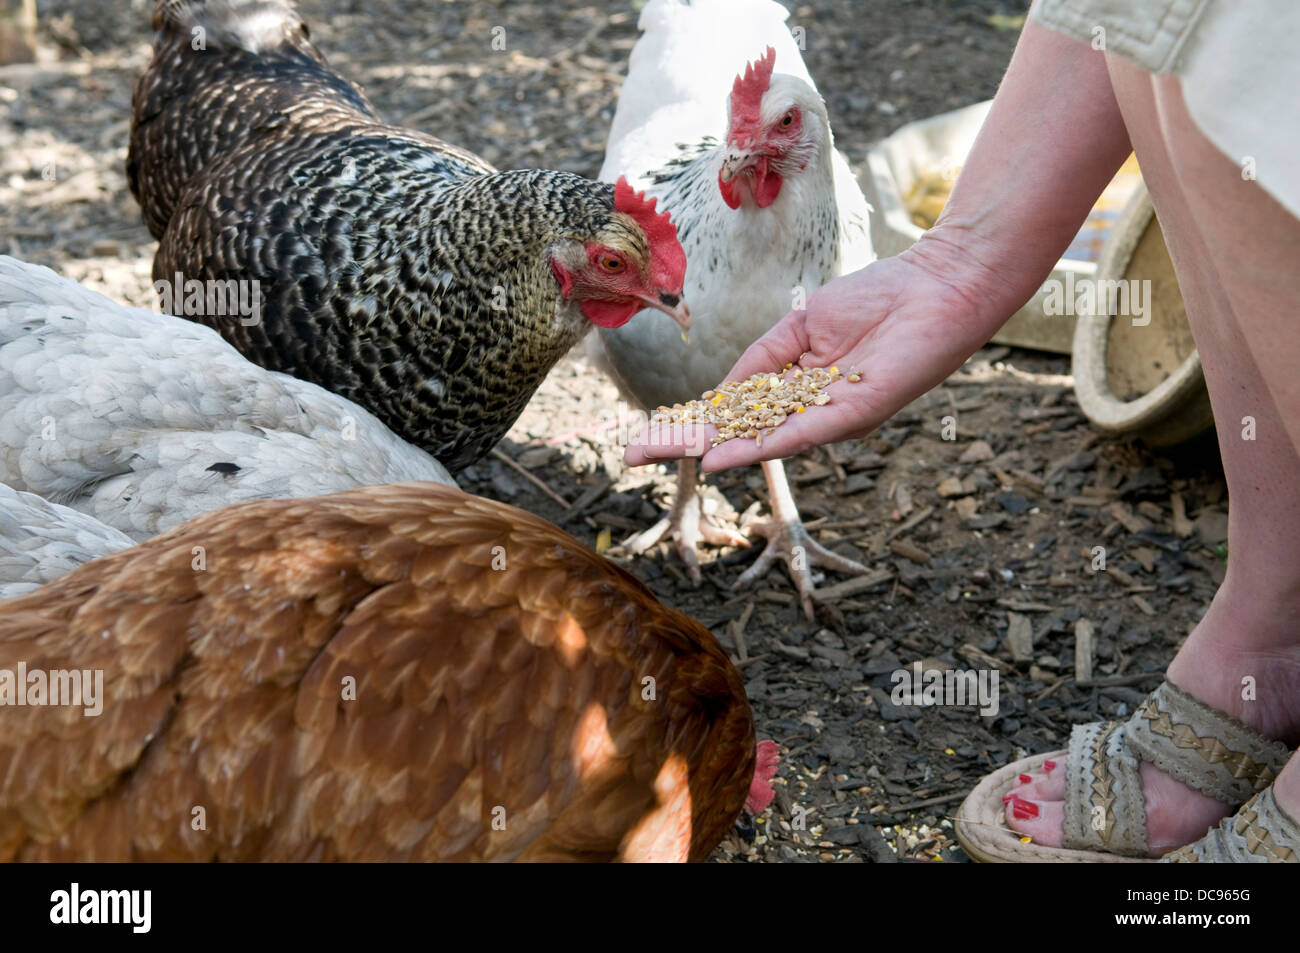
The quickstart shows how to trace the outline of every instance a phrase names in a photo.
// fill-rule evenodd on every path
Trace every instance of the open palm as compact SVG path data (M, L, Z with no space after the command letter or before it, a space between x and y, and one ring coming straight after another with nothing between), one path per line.
M909 402L942 381L988 338L988 325L975 302L929 266L906 254L878 262L828 284L809 297L806 310L791 312L745 352L726 378L739 381L759 372L774 371L793 361L806 368L836 365L845 376L828 388L831 402L790 418L758 446L754 440L734 439L709 449L715 428L704 426L649 427L629 444L625 459L630 466L662 459L702 455L705 472L787 457L814 446L862 435L872 431ZM856 384L846 379L854 370L862 377Z

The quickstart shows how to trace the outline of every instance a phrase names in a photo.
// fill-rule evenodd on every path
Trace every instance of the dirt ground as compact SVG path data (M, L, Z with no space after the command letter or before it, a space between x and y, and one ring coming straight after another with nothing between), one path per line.
M1141 699L1207 606L1226 566L1226 493L1212 439L1165 456L1093 433L1076 408L1066 358L992 346L870 438L809 453L787 463L801 510L821 541L880 570L866 588L830 589L813 622L805 621L782 568L745 593L730 587L758 549L717 552L694 590L669 548L624 562L666 602L696 615L741 664L762 737L778 740L782 751L777 803L750 843L734 837L717 850L717 860L817 862L966 859L952 839L949 815L979 776L1013 758L1063 746L1073 723L1125 714ZM429 3L425 0L302 0L314 40L341 72L361 82L384 115L470 148L500 167L540 165L594 175L636 28L631 6L555 0ZM122 301L153 307L148 278L153 247L123 173L132 86L149 59L149 0L41 0L41 63L0 68L0 251L54 268ZM798 4L790 21L806 28L808 65L828 101L837 143L856 165L872 144L907 122L991 97L1017 38L1003 18L1024 13L1019 0L816 2ZM541 513L592 545L617 542L656 519L672 485L671 469L629 471L620 463L617 392L575 353L558 366L500 448L522 471L492 457L466 473L465 488ZM997 670L1000 708L988 717L971 707L900 707L891 702L892 673L918 662L927 668ZM741 512L766 499L760 471L730 471L711 481L720 503ZM1091 638L1094 676L1087 688L1077 683L1076 643ZM957 417L957 440L942 440L942 417ZM492 28L505 27L506 52L491 50ZM1098 546L1105 549L1106 571L1093 571Z

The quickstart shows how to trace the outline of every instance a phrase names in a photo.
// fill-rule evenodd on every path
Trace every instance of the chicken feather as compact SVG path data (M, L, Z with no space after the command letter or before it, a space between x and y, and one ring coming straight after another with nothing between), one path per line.
M313 384L251 364L213 330L184 319L121 305L47 269L0 255L0 482L84 512L139 541L206 511L237 502L271 497L312 496L362 485L417 480L453 483L451 476L431 455L404 442L364 409Z
M154 57L135 90L127 174L152 234L160 240L152 275L174 289L165 309L215 327L251 361L319 384L366 407L399 435L434 455L455 474L484 455L507 431L551 367L595 324L617 326L648 304L686 324L690 314L680 294L685 262L672 228L631 193L566 172L533 169L498 172L477 156L428 134L383 122L360 90L329 67L291 3L273 0L158 0ZM179 300L189 283L241 282L252 313L235 319L227 309Z
M103 557L4 605L0 617L0 668L102 670L102 714L89 718L77 707L14 707L0 721L0 856L25 860L700 860L717 844L748 801L756 760L753 720L738 673L706 628L658 602L639 581L535 516L440 485L409 483L359 489L309 500L256 501L207 514L140 545ZM194 546L208 551L206 570L192 568Z

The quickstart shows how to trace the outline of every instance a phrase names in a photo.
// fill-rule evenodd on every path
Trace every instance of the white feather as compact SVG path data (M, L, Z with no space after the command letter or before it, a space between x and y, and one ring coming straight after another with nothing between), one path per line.
M638 21L643 34L634 47L608 141L601 178L611 182L621 175L659 201L678 225L688 260L685 295L694 317L688 341L666 315L646 309L620 329L601 329L587 338L587 353L632 400L650 407L691 399L720 381L745 349L790 310L800 293L805 296L839 275L861 268L874 259L868 227L870 209L846 159L836 151L822 101L786 23L787 9L772 0L649 0ZM775 50L774 74L763 104L765 122L776 122L788 102L802 107L810 132L818 121L825 134L815 159L799 172L786 177L776 201L766 209L725 207L716 185L722 150L705 151L687 176L656 183L651 175L681 155L679 144L695 144L707 136L722 141L727 131L729 99L735 79L770 46Z
M675 144L696 142L706 136L721 137L726 129L728 97L738 73L772 46L776 52L775 71L798 77L816 89L786 23L789 11L773 0L649 0L637 21L642 35L630 53L627 79L622 87L600 175L603 181L613 181L625 173L631 180L661 166L676 154Z
M131 546L134 540L119 531L75 510L49 502L34 494L17 491L0 483L0 600L12 598L36 589L91 560Z
M207 511L246 500L317 495L359 486L417 479L455 485L449 474L432 456L400 439L363 408L316 385L251 364L213 330L181 318L118 304L46 269L0 255L0 482L82 511L139 541Z

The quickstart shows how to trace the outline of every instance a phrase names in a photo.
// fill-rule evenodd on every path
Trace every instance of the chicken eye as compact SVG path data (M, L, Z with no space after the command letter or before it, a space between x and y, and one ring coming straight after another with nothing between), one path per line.
M624 266L624 262L620 259L613 257L605 257L600 261L606 271L613 273L621 271Z
M788 128L794 123L794 116L793 112L787 112L779 123L782 128Z

